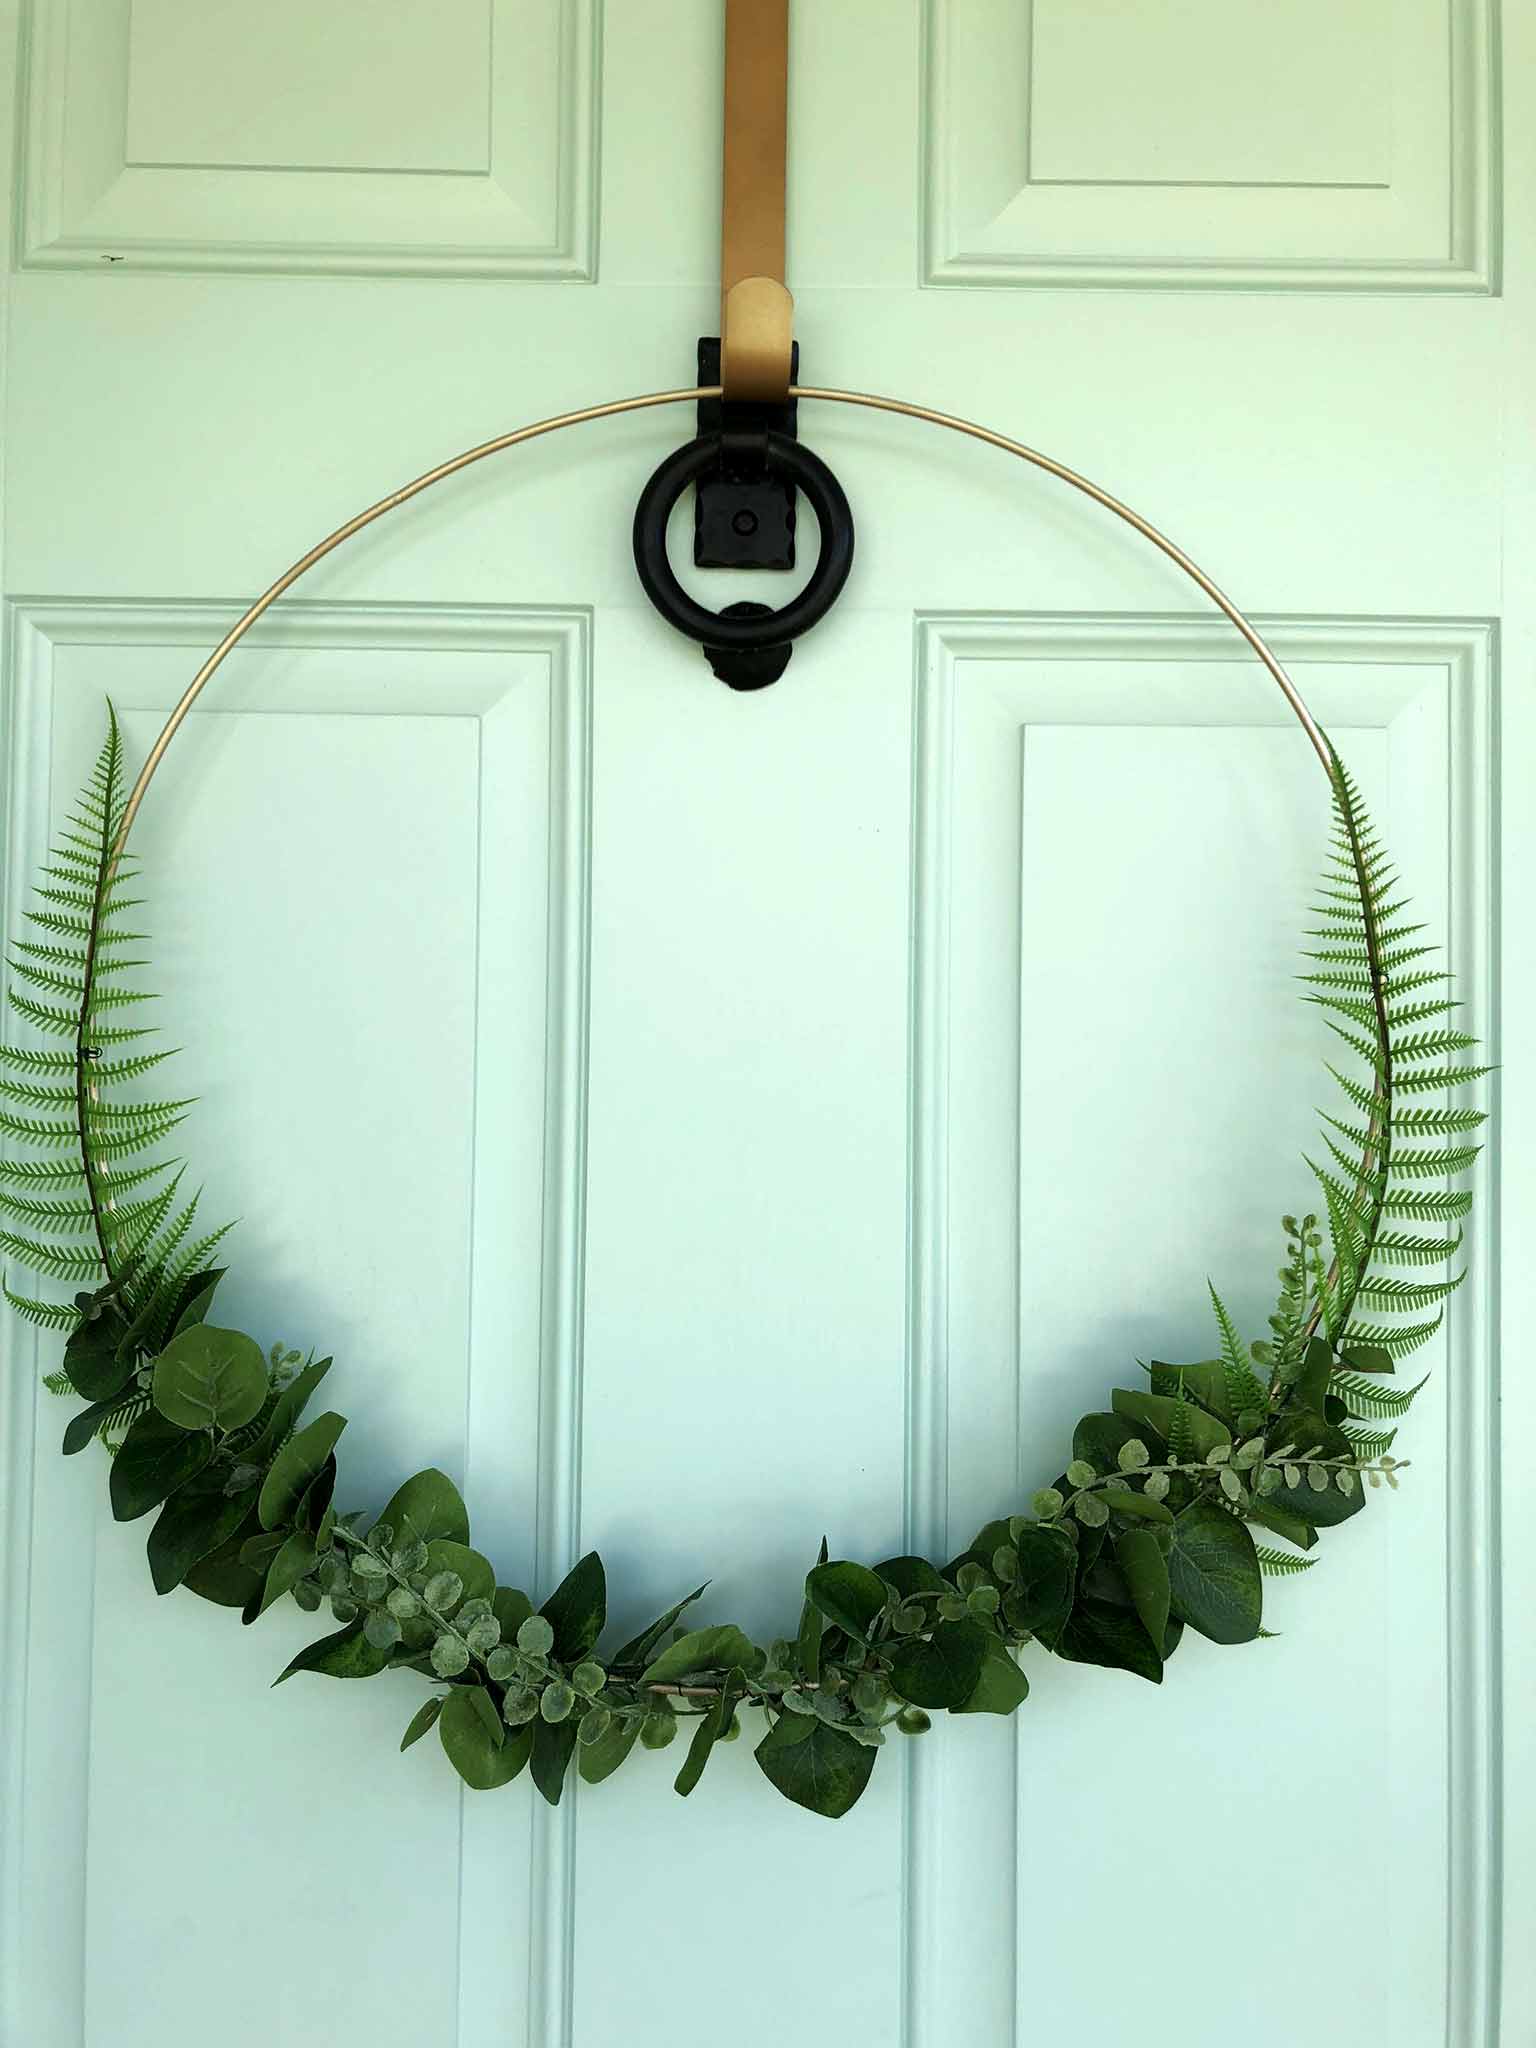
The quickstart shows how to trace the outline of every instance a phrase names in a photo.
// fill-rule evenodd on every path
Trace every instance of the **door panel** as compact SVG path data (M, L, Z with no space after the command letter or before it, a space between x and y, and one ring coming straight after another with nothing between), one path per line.
M1055 481L930 427L804 402L800 431L845 482L859 528L849 591L771 691L737 698L643 605L628 530L643 478L694 427L689 407L573 431L463 474L330 557L238 652L187 726L142 817L157 973L209 1215L239 1215L229 1307L260 1339L333 1348L347 1507L431 1459L463 1478L480 1546L539 1592L595 1544L621 1633L712 1575L701 1616L782 1632L819 1540L854 1557L950 1549L1054 1475L1071 1422L1151 1357L1206 1354L1208 1277L1260 1329L1282 1212L1304 1206L1326 1042L1291 980L1326 818L1322 778L1266 679L1161 557ZM1366 2048L1521 2041L1536 2013L1523 1928L1533 1886L1526 1632L1499 1624L1498 1547L1518 1544L1528 1488L1498 1485L1499 1316L1516 1321L1527 1175L1480 1180L1471 1261L1404 1439L1405 1487L1267 1600L1277 1638L1226 1656L1192 1643L1160 1689L1026 1652L1034 1693L1014 1723L958 1721L883 1757L865 1801L834 1829L777 1800L740 1743L680 1802L675 1747L548 1811L529 1789L462 1795L432 1742L395 1757L417 1684L267 1686L314 1624L279 1611L257 1627L149 1589L137 1530L110 1523L99 1463L56 1455L67 1408L34 1390L46 1347L4 1328L0 2036L31 2048L418 2042L425 2048L644 2048L724 2024L735 2042L1002 2048L1041 2032L1288 2044L1301 2016ZM953 407L1069 460L1157 520L1259 617L1354 767L1482 1029L1526 995L1527 948L1496 945L1529 885L1528 769L1535 529L1529 14L1462 0L1248 8L847 0L793 12L789 269L806 378ZM6 281L4 901L12 928L53 817L87 765L110 693L136 753L247 597L335 523L458 448L565 407L682 383L718 316L719 0L482 0L425 17L283 6L255 47L240 9L32 0L21 37L0 0L0 64L17 57L16 240ZM762 579L682 572L709 604L765 595ZM1485 1098L1530 1133L1519 1054ZM1503 35L1510 175L1502 178L1494 54ZM1256 1937L1303 1961L1255 1973ZM1500 1655L1515 1704L1501 1765Z

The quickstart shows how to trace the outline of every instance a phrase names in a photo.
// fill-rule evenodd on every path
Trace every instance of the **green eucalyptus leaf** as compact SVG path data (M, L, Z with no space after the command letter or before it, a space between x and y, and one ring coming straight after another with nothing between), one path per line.
M743 1689L743 1674L738 1668L729 1673L716 1700L698 1722L688 1753L674 1783L674 1788L680 1796L688 1796L700 1780L715 1743L723 1738L732 1724L735 1703Z
M876 1575L900 1595L903 1600L909 1602L925 1594L936 1595L948 1590L940 1574L930 1562L918 1556L900 1556L883 1561L875 1567Z
M259 1437L245 1454L254 1464L265 1465L277 1451L296 1425L304 1407L329 1370L333 1360L326 1358L304 1367L289 1385L278 1393Z
M212 1457L212 1440L205 1431L188 1432L151 1410L140 1417L129 1429L110 1469L109 1492L114 1517L120 1521L132 1521L168 1499L177 1489L199 1474Z
M1108 1511L1140 1520L1171 1526L1174 1519L1173 1513L1161 1500L1132 1488L1109 1485L1102 1489L1099 1497Z
M474 1790L494 1790L514 1780L528 1762L532 1745L522 1731L506 1734L494 1704L482 1687L455 1686L447 1694L438 1723L439 1736L445 1753L463 1781Z
M170 1341L155 1363L152 1396L155 1407L167 1420L186 1430L209 1428L227 1432L253 1421L262 1410L268 1391L267 1362L258 1344L243 1333L195 1322Z
M185 1588L199 1597L224 1607L243 1610L251 1599L259 1595L262 1584L262 1573L241 1561L241 1538L239 1532L203 1558L187 1572L182 1582Z
M876 1752L818 1719L782 1714L755 1748L756 1761L766 1777L784 1797L812 1812L835 1820L850 1810L863 1793L873 1769Z
M1154 1360L1150 1366L1150 1390L1154 1395L1176 1400L1181 1390L1187 1399L1226 1423L1233 1421L1225 1373L1221 1360L1208 1360L1186 1365L1174 1365Z
M479 1600L493 1601L496 1589L494 1568L482 1554L455 1540L435 1537L427 1545L427 1560L423 1568L429 1582L440 1575L449 1573L459 1580L461 1589L456 1604Z
M233 1535L245 1520L249 1505L247 1497L226 1495L223 1470L205 1471L168 1498L150 1533L146 1549L156 1593L166 1594L182 1583L194 1566Z
M1060 1528L1038 1526L1022 1528L1014 1545L1018 1558L1017 1574L1008 1594L1016 1626L1045 1636L1062 1625L1071 1607L1078 1556L1075 1544Z
M258 1618L314 1568L317 1558L314 1538L306 1532L295 1530L285 1540L268 1567L261 1593L256 1600L248 1605L243 1618L249 1623Z
M436 1468L426 1468L405 1481L391 1497L375 1524L390 1528L395 1544L404 1546L409 1537L427 1543L440 1538L467 1545L470 1532L467 1511L459 1491L448 1476Z
M825 1617L850 1635L867 1636L886 1605L887 1589L882 1578L866 1567L849 1561L835 1561L816 1565L806 1577L805 1595Z
M122 1404L121 1396L115 1395L94 1402L76 1414L66 1426L62 1443L63 1456L73 1456L85 1449L97 1436L103 1425Z
M1115 1557L1137 1613L1152 1643L1160 1652L1166 1636L1170 1601L1170 1575L1162 1544L1151 1530L1140 1527L1120 1529L1114 1537Z
M1233 1645L1255 1639L1262 1620L1262 1574L1247 1526L1210 1500L1197 1499L1176 1518L1172 1551L1168 1560L1172 1612L1215 1642Z
M1115 1389L1111 1397L1115 1413L1141 1429L1151 1429L1164 1444L1168 1441L1177 1402L1173 1398L1134 1390ZM1217 1446L1231 1443L1231 1433L1225 1422L1191 1403L1186 1405L1185 1419L1192 1447L1199 1457L1208 1457Z
M615 1667L626 1667L633 1664L644 1666L657 1645L663 1640L686 1609L699 1599L707 1589L707 1581L670 1608L613 1654L609 1662Z
M1066 1660L1124 1670L1155 1683L1161 1683L1166 1645L1163 1654L1151 1643L1139 1619L1132 1612L1097 1601L1080 1598L1052 1646Z
M963 1703L950 1710L956 1713L980 1713L1008 1716L1028 1697L1029 1687L1027 1678L1004 1643L989 1631L983 1664L975 1685Z
M642 1673L641 1684L675 1683L691 1675L722 1671L735 1667L753 1674L761 1667L763 1656L739 1628L732 1625L717 1625L686 1633L661 1653Z
M293 1523L309 1486L323 1471L346 1424L345 1417L329 1411L293 1434L277 1454L261 1486L257 1504L259 1521L270 1531Z
M975 1689L987 1654L991 1631L975 1620L938 1623L929 1639L902 1638L892 1658L890 1678L893 1690L909 1703L926 1708L954 1708L964 1703Z
M368 1643L359 1620L308 1646L293 1659L273 1684L280 1684L300 1671L349 1679L373 1677L388 1668L391 1654Z
M1082 1417L1074 1430L1072 1444L1073 1462L1084 1462L1100 1473L1115 1470L1119 1464L1121 1451L1129 1443L1142 1441L1135 1423L1114 1412L1095 1412Z
M614 1718L605 1732L596 1741L579 1744L578 1770L583 1781L596 1785L614 1773L626 1759L640 1734L642 1723L640 1717Z
M172 1328L172 1337L179 1336L184 1330L205 1322L221 1282L227 1274L227 1269L209 1269L190 1276L184 1291L183 1303L176 1314Z
M539 1609L554 1629L554 1653L564 1662L575 1663L595 1647L606 1619L606 1582L602 1561L594 1550L582 1558Z
M531 1602L526 1594L516 1589L497 1586L492 1596L492 1612L500 1627L502 1642L509 1644L515 1642L522 1624L534 1613Z
M1247 1512L1248 1519L1284 1537L1302 1549L1311 1549L1317 1542L1316 1527L1293 1509L1278 1505L1278 1491L1251 1502Z
M532 1777L537 1790L550 1806L558 1805L571 1759L578 1747L578 1724L571 1718L554 1724L541 1718L528 1724L531 1734Z
M133 1376L136 1363L132 1346L122 1343L128 1327L121 1313L109 1306L91 1320L79 1324L65 1345L63 1368L75 1391L91 1402L106 1401L122 1391Z
M554 1628L543 1615L530 1615L521 1622L517 1630L516 1639L519 1649L531 1657L545 1657L552 1651L554 1646Z
M430 1731L437 1721L444 1703L440 1696L433 1696L427 1700L412 1718L400 1743L402 1753Z
M431 1668L440 1678L451 1679L458 1677L468 1668L471 1660L467 1648L456 1635L445 1631L437 1636L431 1646L429 1657Z

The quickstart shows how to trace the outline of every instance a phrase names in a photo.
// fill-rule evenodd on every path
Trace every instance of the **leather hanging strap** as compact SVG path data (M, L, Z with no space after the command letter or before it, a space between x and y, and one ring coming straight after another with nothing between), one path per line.
M788 0L726 0L725 36L722 244L721 375L725 399L783 403L789 387L793 326L793 299L784 285L788 35Z

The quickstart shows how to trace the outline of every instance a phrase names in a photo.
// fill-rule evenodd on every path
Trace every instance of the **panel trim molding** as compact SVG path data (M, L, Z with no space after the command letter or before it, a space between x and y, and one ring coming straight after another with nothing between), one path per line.
M1249 658L1224 620L1194 613L1040 613L919 614L915 628L912 777L906 1525L911 1543L939 1555L969 1535L950 1528L948 1292L950 961L948 897L952 882L954 726L960 664L993 661L1243 662ZM1501 1918L1497 1207L1489 1147L1472 1175L1481 1226L1449 1326L1447 1356L1448 1804L1446 2041L1471 2048L1497 2048ZM1496 924L1498 630L1488 618L1281 616L1254 619L1282 660L1420 666L1449 675L1448 957L1496 1060L1500 1056ZM902 2048L934 2048L948 2038L957 1996L989 1997L953 1949L955 1860L944 1855L943 1758L914 1743L908 1755L904 1820ZM1293 716L1254 664L1254 687L1233 710L1233 723L1285 727ZM1017 1953L997 1960L1009 1983L992 1986L990 2009L1012 2003L1010 2040L1023 2038ZM1014 1800L1012 1870L991 1873L991 1883L1012 1883L1022 1849ZM1146 723L1185 722L1184 710L1147 703ZM1497 1113L1496 1075L1467 1096ZM1014 1787L1024 1727L1014 1729Z
M1427 246L1404 254L1373 254L1374 238L1364 225L1337 250L1272 256L1157 253L1135 247L1135 229L1116 230L1113 248L1079 245L1031 247L1023 229L995 240L1000 214L979 232L964 218L957 151L975 128L956 82L953 37L965 11L964 0L922 0L921 56L920 283L928 287L1210 289L1372 293L1399 292L1489 295L1499 291L1499 107L1495 0L1446 0L1449 80L1447 185L1435 204L1420 205ZM1026 148L1021 181L1012 199L1034 192L1048 208L1055 185L1028 177ZM1032 34L1033 0L1011 20L1011 33ZM1139 182L1119 188L1129 194L1178 190L1172 186ZM1339 185L1331 190L1363 192L1368 188Z
M579 1551L592 811L592 618L588 610L408 603L287 601L252 628L251 641L284 648L464 650L548 656L550 689L543 1212L540 1283L539 1478L533 1547L542 1573L561 1573ZM4 605L5 670L0 701L7 736L0 770L6 795L4 918L16 930L48 832L52 754L48 714L56 653L69 646L205 649L214 644L244 603L75 597L18 597ZM9 2009L42 1967L28 1955L23 1904L26 1864L31 1559L41 1353L39 1334L7 1314L0 1324L0 1534L5 1550L0 1563L0 1726L4 1740L0 1793L9 1822L0 1833L0 2026L6 2038L34 2038L28 2011ZM575 1920L576 1800L567 1798L556 1812L531 1801L527 1953L530 2043L555 2048L568 2037ZM84 1785L76 1898L34 1900L32 1910L60 1920L57 1937L85 1950ZM496 685L445 695L444 715L481 716L506 692ZM81 1611L89 1625L94 1527L79 1529ZM208 708L241 709L240 681L227 672ZM79 1702L74 1746L84 1755L89 1697Z
M547 0L554 11L557 66L552 218L533 220L516 191L501 183L494 161L484 174L130 163L124 123L116 120L110 165L83 196L72 196L68 137L73 101L79 118L100 123L100 107L78 108L81 50L103 34L76 19L86 0L23 0L16 238L20 267L390 277L485 277L594 282L598 259L603 0ZM240 233L240 216L263 179L290 188L296 178L317 180L332 202L316 208L314 233ZM158 225L178 178L205 180L196 229L179 235ZM398 220L424 186L443 213L425 215L419 239L396 239L368 228L381 215ZM380 206L380 185L397 189L400 203ZM512 0L492 0L493 18ZM492 31L510 41L506 22ZM125 27L121 63L128 63Z

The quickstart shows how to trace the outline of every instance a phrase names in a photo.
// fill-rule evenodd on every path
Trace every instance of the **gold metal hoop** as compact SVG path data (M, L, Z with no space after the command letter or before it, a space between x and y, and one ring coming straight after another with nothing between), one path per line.
M646 394L568 412L494 437L432 468L345 522L290 566L245 611L204 662L170 714L146 758L128 798L112 855L113 865L120 859L146 792L175 735L213 675L260 617L317 563L365 527L440 482L475 463L517 445L578 424L656 407L720 397L719 385ZM905 417L950 429L1008 453L1068 484L1125 523L1172 561L1232 623L1273 679L1308 738L1331 781L1335 767L1331 746L1292 679L1249 619L1181 548L1142 516L1090 480L1043 453L975 422L905 401L867 393L803 386L791 387L790 397L855 406Z

